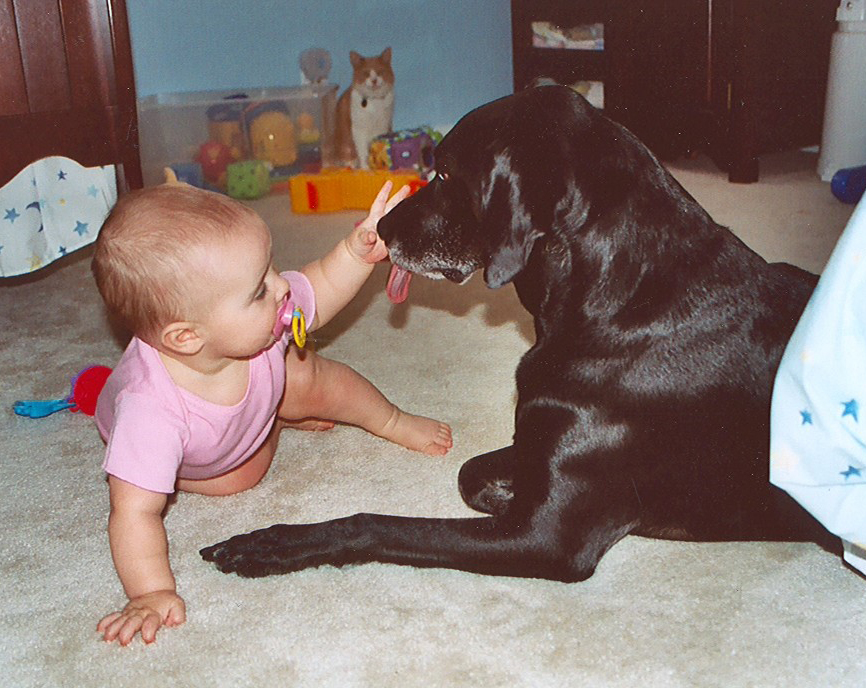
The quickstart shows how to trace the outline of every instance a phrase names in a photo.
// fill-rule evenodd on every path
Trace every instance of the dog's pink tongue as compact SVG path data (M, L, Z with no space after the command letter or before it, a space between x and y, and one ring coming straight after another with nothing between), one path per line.
M398 304L404 302L408 296L409 286L412 277L411 273L395 264L392 264L392 266L387 285L386 290L389 300L393 303Z

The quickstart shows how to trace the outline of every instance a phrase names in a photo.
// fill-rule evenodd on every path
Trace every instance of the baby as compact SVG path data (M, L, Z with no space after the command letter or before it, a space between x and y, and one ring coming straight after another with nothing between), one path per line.
M170 495L177 490L212 495L229 495L255 486L269 469L283 426L323 431L337 422L351 424L411 449L442 456L452 447L451 429L444 423L402 412L355 370L291 344L292 332L283 330L278 314L300 305L311 331L331 320L357 293L387 250L376 232L377 221L409 193L405 187L388 200L391 184L386 182L373 203L369 215L327 255L296 272L277 273L273 267L271 237L267 226L253 210L227 197L183 185L165 185L123 195L107 219L97 241L92 268L105 305L135 335L99 396L96 414L98 428L107 445L104 464L110 491L109 539L114 564L129 601L122 610L102 618L97 628L106 641L127 645L138 632L146 643L153 642L160 626L177 626L185 621L185 603L176 591L162 516Z

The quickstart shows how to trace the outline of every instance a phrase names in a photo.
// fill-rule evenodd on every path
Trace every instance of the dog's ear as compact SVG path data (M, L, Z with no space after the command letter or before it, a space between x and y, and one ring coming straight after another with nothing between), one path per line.
M492 176L491 183L482 200L482 228L484 236L488 237L487 260L484 271L484 278L488 287L497 288L506 284L525 268L536 241L542 236L542 232L534 226L531 212L525 205L519 189L520 180L515 175L507 173L507 167L502 160L498 160Z
M489 259L484 271L484 279L489 288L498 288L506 284L516 277L526 266L535 243L542 235L539 231L529 228L525 229L519 228L508 236L497 246L491 250Z
M528 90L496 102L477 117L474 130L492 132L493 138L487 144L487 150L495 150L487 178L481 188L480 213L482 234L487 240L484 279L489 287L496 288L509 282L526 267L532 252L541 238L579 231L589 216L592 195L587 188L587 180L599 178L598 161L611 154L603 152L611 142L594 130L601 117L585 100L567 87L547 86ZM468 138L465 145L471 149L475 142ZM580 167L592 164L592 169Z

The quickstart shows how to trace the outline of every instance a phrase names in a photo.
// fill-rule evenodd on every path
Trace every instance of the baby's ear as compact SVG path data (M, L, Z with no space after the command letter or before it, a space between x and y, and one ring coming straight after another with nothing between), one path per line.
M199 336L194 323L179 321L170 324L164 327L160 334L160 344L168 350L175 353L183 355L195 355L200 351L204 344L203 339Z

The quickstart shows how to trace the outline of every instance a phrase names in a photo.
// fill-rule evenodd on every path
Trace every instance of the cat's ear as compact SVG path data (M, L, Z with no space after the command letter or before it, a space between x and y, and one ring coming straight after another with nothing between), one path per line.
M350 51L350 62L353 67L357 68L363 59L361 55L355 51Z
M381 59L385 61L389 65L391 61L391 47L387 47L381 54Z

